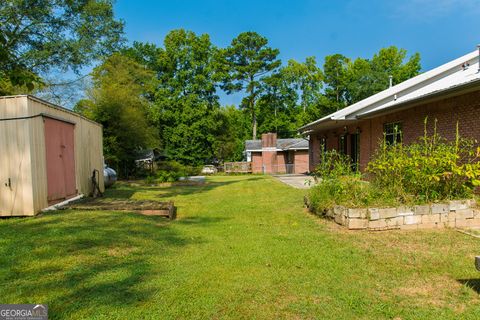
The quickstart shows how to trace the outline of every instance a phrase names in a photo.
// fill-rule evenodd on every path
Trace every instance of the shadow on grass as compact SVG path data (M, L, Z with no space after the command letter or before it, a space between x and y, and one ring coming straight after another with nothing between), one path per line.
M49 214L33 219L11 219L0 223L1 244L0 249L0 293L3 303L46 303L56 318L66 318L72 314L90 314L98 308L120 310L128 312L128 308L152 299L162 290L154 281L166 271L162 266L162 260L190 243L201 244L204 240L200 237L190 238L182 236L172 224L166 223L163 217L147 216L129 213L98 211L71 211L67 210ZM192 218L178 223L190 223L209 224L219 222L223 219L205 218Z
M177 224L186 225L201 225L201 226L205 225L205 226L210 224L222 222L229 220L232 218L222 217L210 217L198 216L194 216L192 217L186 217L176 221Z
M121 185L117 188L107 190L105 194L106 197L120 199L128 199L138 192L156 192L160 193L155 198L171 198L177 196L182 196L201 193L210 191L219 187L225 186L244 181L253 181L261 179L263 178L257 176L255 177L250 177L246 179L238 179L227 181L218 182L212 181L208 181L204 184L200 185L183 185L161 186L135 186Z
M479 294L480 294L480 279L459 279L458 282L473 290Z

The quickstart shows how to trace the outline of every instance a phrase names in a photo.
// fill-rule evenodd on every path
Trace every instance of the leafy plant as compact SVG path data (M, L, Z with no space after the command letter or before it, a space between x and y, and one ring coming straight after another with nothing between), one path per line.
M378 189L386 189L397 196L400 202L407 202L413 197L415 201L420 201L424 202L447 199L466 198L471 197L475 188L480 185L480 149L477 145L477 141L460 137L457 124L456 136L454 141L449 141L443 138L437 133L435 120L433 134L429 135L427 129L428 119L425 119L425 125L424 136L414 143L407 145L400 143L388 145L384 139L372 160L368 165L367 169L372 175L372 182Z
M315 176L324 180L329 179L335 179L342 176L354 175L356 174L352 169L351 162L349 156L341 153L333 149L334 150L322 151L320 157L320 161L314 172Z

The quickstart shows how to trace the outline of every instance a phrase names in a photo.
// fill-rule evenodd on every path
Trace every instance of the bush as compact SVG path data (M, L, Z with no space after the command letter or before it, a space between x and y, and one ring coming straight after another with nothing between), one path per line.
M457 124L456 140L448 141L437 134L435 125L433 135L428 135L426 128L424 136L415 143L404 145L400 143L388 146L384 141L374 156L372 161L368 164L367 171L372 174L372 183L376 188L386 190L397 197L400 202L429 202L438 200L457 199L472 197L475 187L480 186L480 150L476 145L477 141L461 138L458 133L458 126ZM427 124L425 119L425 129Z
M344 155L335 150L330 150L321 153L320 162L314 172L315 177L320 178L323 180L334 179L343 176L353 175L356 174L352 171L352 167L350 159L347 155Z
M198 175L201 171L201 167L197 166L187 166L175 161L162 161L164 162L159 162L157 166L157 172L167 171L168 172L173 172L178 173L178 177L185 176L191 176Z
M200 167L188 166L183 165L175 161L166 161L158 164L158 169L152 174L146 177L145 182L147 184L151 184L169 182L173 182L178 181L180 177L184 177L188 176L197 175L200 173L201 169Z
M456 140L448 141L437 134L435 122L433 135L428 135L426 118L424 136L419 138L417 142L407 145L399 143L387 145L385 138L367 167L371 182L363 181L360 174L352 171L349 158L333 150L324 152L321 157L321 162L315 170L315 174L322 181L308 192L310 205L315 211L321 213L337 204L349 207L359 207L372 206L381 207L417 204L435 201L471 198L476 187L480 185L480 149L475 141L459 137L457 124Z
M375 188L368 182L362 180L360 175L347 175L338 177L334 179L324 179L323 181L309 190L309 197L310 207L314 209L317 213L323 213L328 209L336 205L341 205L349 207L382 206L388 206L395 205L395 200L390 194L386 194L379 189Z
M322 153L321 160L314 173L317 178L320 178L321 182L309 190L309 196L310 207L318 213L324 212L335 205L342 205L350 207L359 207L375 205L387 205L395 202L389 196L372 187L369 182L363 181L360 173L352 170L352 165L349 157L340 153L335 150L331 150Z

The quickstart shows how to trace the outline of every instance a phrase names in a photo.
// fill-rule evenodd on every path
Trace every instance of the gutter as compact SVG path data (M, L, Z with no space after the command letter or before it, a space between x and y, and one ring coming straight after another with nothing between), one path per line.
M451 87L446 89L433 92L395 104L387 108L361 114L354 117L357 119L367 119L376 115L384 113L389 113L407 107L412 107L411 105L412 103L416 104L447 94L452 94L463 91L463 90L474 89L480 84L480 78L466 83ZM471 90L464 93L470 92L475 90Z
M300 132L304 129L307 129L315 125L329 120L334 120L330 117L326 118L322 118L320 119L303 126L298 129L299 133Z

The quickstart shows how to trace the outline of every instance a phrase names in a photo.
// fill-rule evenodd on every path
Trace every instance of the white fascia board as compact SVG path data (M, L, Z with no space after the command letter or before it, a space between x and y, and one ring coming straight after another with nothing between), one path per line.
M355 113L363 110L368 107L374 108L381 104L390 102L395 95L397 95L406 90L413 91L417 89L419 85L428 80L435 81L437 77L445 73L450 74L456 72L461 65L465 62L471 62L470 68L474 69L473 62L478 60L478 51L476 50L461 57L440 66L396 85L340 110L308 124L300 128L300 131L326 121L327 120L335 120L337 121L351 119L356 119L353 115Z

